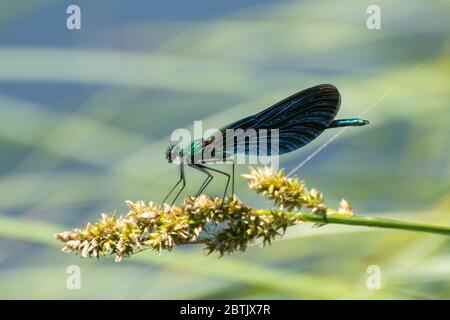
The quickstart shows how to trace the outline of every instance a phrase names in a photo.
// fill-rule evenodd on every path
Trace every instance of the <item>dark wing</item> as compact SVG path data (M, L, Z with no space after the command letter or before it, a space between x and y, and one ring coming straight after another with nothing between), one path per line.
M257 130L262 129L279 129L279 134L278 153L281 154L293 151L302 147L310 142L321 134L329 125L333 120L338 112L341 100L339 92L335 86L328 84L321 84L297 93L254 115L242 119L228 125L219 130L226 141L225 134L227 129L242 129L244 130L253 129ZM258 151L253 147L245 145L245 154L258 154ZM265 151L268 155L272 154L271 150L273 146L269 145ZM242 153L237 149L232 153Z

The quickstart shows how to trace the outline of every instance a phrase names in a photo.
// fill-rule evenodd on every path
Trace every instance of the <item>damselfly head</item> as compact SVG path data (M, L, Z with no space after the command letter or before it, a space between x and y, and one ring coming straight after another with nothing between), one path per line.
M172 151L175 145L170 145L166 151L166 158L169 163L172 163L173 159L172 158Z
M179 146L180 145L174 144L169 146L166 152L166 158L169 163L171 163L176 160L180 158L182 155L182 151Z

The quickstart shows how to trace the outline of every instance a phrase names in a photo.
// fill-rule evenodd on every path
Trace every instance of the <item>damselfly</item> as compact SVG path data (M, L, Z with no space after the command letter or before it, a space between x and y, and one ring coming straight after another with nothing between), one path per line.
M270 156L279 155L297 150L310 142L320 135L325 129L341 127L368 125L368 121L357 118L334 120L340 107L341 97L336 87L329 84L321 84L297 93L256 114L239 120L219 129L218 133L226 138L217 139L217 134L201 139L192 142L188 147L184 147L180 144L173 144L166 150L166 157L169 163L175 161L179 163L180 176L178 181L163 200L163 204L179 185L182 185L172 202L173 204L186 186L186 179L184 169L184 164L205 174L206 178L195 195L195 198L199 196L213 179L212 172L220 173L227 178L223 199L225 198L231 178L232 182L232 195L234 192L234 168L235 164L232 160L232 174L204 165L212 162L218 158L228 159L234 154L257 155L263 153L260 146L260 137L258 136L256 148L247 142L240 146L236 145L235 137L229 138L225 134L229 129L254 130L269 130L276 129L278 135L275 143L266 143L263 150L265 154ZM221 150L219 155L212 153L204 154L208 150ZM231 144L231 148L223 147Z

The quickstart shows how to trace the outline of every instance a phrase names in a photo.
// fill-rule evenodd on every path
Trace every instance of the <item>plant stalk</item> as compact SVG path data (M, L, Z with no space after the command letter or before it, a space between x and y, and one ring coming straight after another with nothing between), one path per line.
M335 224L352 225L383 228L432 233L450 236L450 226L443 226L419 222L407 221L391 219L356 216L342 216L330 214L327 215L323 215L307 213L289 212L290 215L298 217L299 220L307 222L312 222L322 224ZM270 214L270 210L261 210L261 214Z

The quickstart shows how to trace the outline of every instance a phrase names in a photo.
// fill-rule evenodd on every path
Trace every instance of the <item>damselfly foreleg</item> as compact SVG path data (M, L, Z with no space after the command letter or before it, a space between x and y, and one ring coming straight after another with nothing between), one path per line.
M186 181L184 172L184 168L183 164L180 164L180 173L182 182L182 186L180 190L178 192L171 204L171 208L175 202L185 187L186 185Z
M186 184L184 171L184 167L182 163L180 165L180 177L178 181L175 185L166 196L162 202L161 206L164 204L167 199L172 193L180 183L182 183L182 187L181 188L172 202L171 205L172 206L184 188L185 188Z

